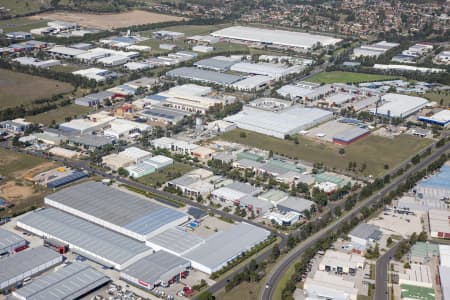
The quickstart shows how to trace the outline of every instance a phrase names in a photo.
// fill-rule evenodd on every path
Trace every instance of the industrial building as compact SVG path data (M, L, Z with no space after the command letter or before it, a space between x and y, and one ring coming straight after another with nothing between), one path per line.
M299 65L288 66L283 64L263 63L239 62L230 66L230 70L236 72L251 74L256 75L261 75L268 76L274 79L278 80L283 78L288 75L298 73L302 71L303 67Z
M66 140L67 140L69 146L76 147L84 150L93 151L115 143L115 139L111 137L103 136L96 135L87 133L89 134L84 134L72 136L68 136Z
M212 36L233 41L254 43L260 45L265 45L269 47L274 47L286 49L301 50L303 51L310 50L315 47L322 46L326 47L334 45L340 42L342 40L333 37L299 32L280 30L258 28L256 27L233 26L211 33Z
M255 76L250 76L236 82L231 85L231 87L239 91L255 92L264 89L270 85L274 79L271 77L263 75L253 75Z
M138 178L152 173L159 169L169 166L173 164L173 159L162 155L156 155L158 156L143 159L138 163L134 165L124 168L129 172L129 176L134 178Z
M306 211L310 210L314 204L314 202L309 200L293 196L288 196L288 197L280 201L276 204L277 209L280 211L284 212L288 212L293 211L302 214Z
M160 137L162 138L155 139L151 141L152 144L155 149L164 149L177 153L191 155L193 150L200 146L198 145L193 143L166 137Z
M92 132L106 127L111 122L116 118L114 117L103 114L96 114L89 117L91 118L81 119L74 119L67 122L61 123L59 126L59 130L65 133L70 134L83 134Z
M428 213L428 219L430 231L430 236L434 238L450 239L450 210L442 210L430 209Z
M105 227L112 230L141 241L144 241L150 237L167 229L188 221L188 216L180 211L157 204L132 193L123 191L103 184L98 182L86 182L78 185L72 186L45 197L45 204L49 205Z
M373 67L375 69L388 71L391 70L403 71L410 72L433 73L447 72L446 71L446 69L442 68L436 68L420 67L401 64L374 64Z
M348 130L343 131L337 134L332 137L334 143L342 145L348 145L370 134L370 131L367 129L354 126Z
M390 117L405 118L415 113L429 104L428 100L420 97L411 96L398 94L389 93L382 96L382 105L377 108L370 109L371 113L379 115L386 117Z
M237 182L237 181L219 188L211 192L211 200L213 200L227 203L228 204L239 204L241 199L245 197L254 196L260 193L262 189L252 185L245 183Z
M117 170L121 168L127 167L133 164L136 164L143 160L143 159L151 157L151 153L149 152L133 146L126 149L118 153L113 153L102 157L102 163L109 168L113 170Z
M364 45L354 49L353 52L353 56L354 58L365 57L377 57L385 53L389 50L399 46L399 44L397 43L390 43L385 41L381 41L370 45Z
M240 57L236 57L232 56L228 57L224 56L217 56L213 57L200 60L194 63L194 64L197 68L213 70L214 71L222 72L229 71L231 66L239 62L240 61Z
M353 248L363 251L372 246L381 239L382 233L379 227L371 224L359 223L348 235L349 239L350 238Z
M26 278L34 276L47 270L59 264L63 261L63 256L54 251L42 246L21 252L4 259L0 259L0 291L22 283Z
M214 185L210 183L206 178L190 172L190 173L184 175L180 177L174 179L167 182L167 185L181 191L181 193L189 197L193 197L195 198L200 196L206 196L214 190Z
M19 57L12 60L22 65L32 66L38 68L48 68L54 66L59 65L62 63L58 60L53 59L45 60L39 60L35 58L31 57Z
M49 187L50 188L57 188L67 184L72 183L80 179L87 177L88 173L83 171L73 170L69 168L61 167L57 167L59 168L53 169L40 173L32 178L32 180L34 183Z
M87 69L83 69L72 72L72 74L77 75L84 77L88 79L94 80L98 82L103 82L109 79L114 79L118 77L119 75L118 73L109 70L96 68L89 68Z
M446 109L436 113L431 116L427 117L428 116L419 116L418 118L419 120L427 123L441 126L445 127L449 125L450 125L450 110Z
M27 247L28 242L20 236L16 234L6 230L0 228L0 258L16 252L19 252Z
M248 106L244 106L242 111L234 115L228 117L224 120L235 123L238 128L249 130L283 139L288 135L295 134L331 119L334 116L332 112L316 108L306 108L298 106L293 106L276 112L263 110Z
M62 299L71 300L78 299L83 296L111 281L111 279L102 273L87 265L80 263L73 263L54 272L45 275L39 278L30 284L13 292L13 296L21 300L55 299Z
M450 164L446 162L446 164L442 166L438 173L434 174L427 179L423 179L418 183L414 189L417 198L421 199L430 200L434 200L443 201L450 198Z
M447 300L450 299L450 267L440 265L439 267L439 271L441 286L441 288L443 300Z
M180 32L171 31L167 30L160 30L152 33L153 37L159 39L168 39L173 40L177 39L182 38L184 37L184 33Z
M139 260L121 271L120 278L136 286L148 291L153 290L154 286L161 285L167 286L181 279L181 277L185 277L188 269L191 265L189 261L185 259L167 252L160 250Z
M435 56L434 61L439 64L443 64L446 65L450 64L450 51L442 51L437 55Z
M358 296L358 290L355 285L354 281L347 280L342 277L322 271L317 271L312 279L309 277L305 280L303 288L308 296L309 297L305 299L323 299L346 300L357 300Z
M238 81L243 79L244 77L236 75L221 73L213 71L200 69L193 67L181 67L167 72L166 75L173 78L179 78L206 83L221 85L225 86L230 85Z
M413 244L409 253L409 260L411 263L420 264L425 264L429 263L432 259L434 257L439 257L439 247L440 245L434 243L417 241L414 245Z
M268 212L273 208L273 205L270 203L262 200L254 196L244 196L235 202L235 205L239 206L241 209L245 209L250 212L254 214L255 216L259 216L263 215Z
M108 124L108 128L103 131L103 135L114 138L116 140L129 140L138 137L142 132L149 131L153 128L151 126L145 123L138 122L132 121L125 119L118 119L120 118L114 120Z
M194 233L181 227L175 227L167 230L159 234L152 237L146 241L146 245L157 251L162 250L173 254L178 256L182 256L193 249L205 243L205 239L198 236Z
M153 252L153 250L142 243L130 238L112 231L106 228L92 223L72 215L53 208L48 208L28 213L17 221L17 226L43 238L50 239L69 245L70 250L102 265L110 267L120 270L124 268L145 256ZM55 251L45 248L50 252L55 253Z
M234 259L244 252L249 250L256 245L262 242L268 238L271 233L267 230L245 223L240 223L227 230L219 232L207 239L205 243L184 254L183 257L191 261L192 267L208 274L211 274L221 269Z
M157 122L169 125L173 125L176 124L191 114L190 112L182 111L174 109L163 107L157 106L153 106L155 107L145 109L139 112L140 116L150 121Z
M49 54L54 56L68 59L72 59L81 54L86 53L86 51L84 50L70 47L62 46L55 46L47 50Z
M348 254L340 252L333 250L327 250L322 258L321 262L319 264L319 270L321 271L341 273L347 274L351 274L355 273L359 269L363 269L365 262L365 258L358 255L352 254Z
M90 94L80 98L75 99L75 104L82 106L89 107L96 106L102 104L106 100L111 99L113 95L113 93L106 91L101 91L101 92Z
M427 288L433 288L433 276L429 266L427 265L414 264L410 264L410 269L404 269L403 272L398 272L400 286L404 284Z

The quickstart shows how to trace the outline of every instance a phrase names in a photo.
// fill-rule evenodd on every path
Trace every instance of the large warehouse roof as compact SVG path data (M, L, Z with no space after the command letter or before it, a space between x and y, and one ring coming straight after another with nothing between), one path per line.
M428 104L428 100L418 97L399 94L389 93L381 97L385 103L377 109L374 108L370 110L374 114L377 110L377 114L387 116L404 118L416 112Z
M109 278L88 265L79 263L75 263L41 277L32 283L14 292L14 295L20 299L25 300L41 300L39 299L52 300L63 299L67 300L76 299L105 284L111 280Z
M204 266L203 271L214 272L221 268L234 258L243 252L249 250L255 245L265 240L270 235L269 231L257 227L246 223L241 223L225 231L220 232L212 236L202 245L186 253L184 257L199 265L196 267Z
M29 271L42 265L44 265L57 259L61 257L61 262L62 260L61 255L54 251L48 248L43 246L20 252L5 259L0 260L0 288L6 282ZM52 266L50 264L48 267Z
M4 229L0 228L0 255L2 249L5 249L20 243L24 242L24 239L20 236Z
M181 67L167 72L167 76L174 77L188 79L195 81L199 81L206 82L223 85L229 85L240 80L244 78L244 77L212 71L200 69L193 67Z
M89 222L58 210L51 208L46 209L30 213L18 220L17 226L22 228L27 227L31 229L35 229L43 233L43 235L52 237L75 246L85 252L92 253L108 261L121 265L127 262L135 257L152 250L142 243Z
M298 106L294 106L281 111L276 112L266 111L246 106L242 111L225 119L234 123L240 128L249 130L281 138L288 134L293 134L309 128L331 118L332 118L332 112L316 108L305 108Z
M328 36L316 35L307 33L290 31L258 28L254 27L236 26L226 28L217 31L210 34L216 37L254 42L266 44L272 44L276 46L292 47L297 48L307 49L311 48L319 43L324 46L333 45L341 41L342 40Z
M158 251L143 258L126 268L121 272L127 275L143 281L149 284L155 284L161 281L167 282L173 277L181 272L186 270L190 265L189 261L183 258L174 255L164 251Z
M179 220L181 224L188 216L181 212L144 199L136 195L114 188L108 186L98 182L86 182L62 190L50 195L45 198L45 202L50 205L77 215L104 226L104 222L121 227L128 231L141 235L146 235L151 233L170 223Z
M147 243L152 248L157 250L162 249L169 252L176 254L181 255L205 242L204 239L194 234L187 232L180 228L171 228L149 239Z

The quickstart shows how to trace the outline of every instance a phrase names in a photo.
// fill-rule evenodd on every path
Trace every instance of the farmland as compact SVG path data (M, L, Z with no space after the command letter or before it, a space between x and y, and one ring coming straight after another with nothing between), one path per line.
M12 107L20 105L26 105L30 104L35 100L46 98L49 98L54 95L69 93L73 90L73 86L67 83L35 76L2 69L0 69L0 103L2 108L8 107Z
M338 154L341 147L331 143L314 141L298 135L298 144L290 140L284 140L253 132L238 129L225 133L221 138L224 140L244 144L250 146L273 151L273 153L296 159L317 163L321 163L333 169L340 170L346 170L350 162L356 162L357 166L366 165L365 169L361 173L365 175L382 176L385 172L384 165L393 168L419 151L431 143L431 140L405 135L401 135L392 139L371 135L345 147L345 155ZM245 131L245 135L240 134Z

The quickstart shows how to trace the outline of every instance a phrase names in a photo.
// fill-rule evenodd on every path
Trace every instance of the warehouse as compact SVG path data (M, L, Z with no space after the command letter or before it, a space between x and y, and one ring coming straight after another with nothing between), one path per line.
M431 237L435 238L450 239L450 211L446 210L442 210L430 209L428 213L430 233Z
M237 64L240 60L240 58L231 56L232 57L220 56L216 56L214 57L208 58L200 60L194 63L194 67L195 66L202 69L207 69L220 72L228 71L232 65Z
M354 58L365 57L377 57L383 54L389 50L399 46L399 44L397 43L391 43L384 41L380 41L382 42L378 42L371 45L364 45L354 49L352 57Z
M437 200L441 201L450 198L450 164L447 163L443 166L442 166L439 172L426 179L420 181L415 188L416 196L420 199L433 200Z
M269 76L270 77L278 80L290 74L298 73L302 71L302 66L298 65L290 66L290 67L283 64L261 63L239 62L240 63L233 64L230 68L231 71L245 73L249 74Z
M264 89L270 85L273 80L273 78L268 76L262 75L254 75L256 76L251 76L238 81L232 84L231 87L237 90L242 91L255 92Z
M120 278L136 286L148 291L152 290L155 286L160 285L167 286L187 276L187 272L191 262L185 259L161 250L139 260L133 264L121 271Z
M286 109L275 112L267 111L247 106L244 106L243 110L239 113L226 118L225 120L235 123L238 128L249 130L283 139L287 135L295 134L326 121L331 119L334 116L332 112L316 108L306 108L298 106L293 106Z
M433 276L429 266L425 265L414 264L410 264L410 268L406 269L406 267L403 271L398 273L399 279L399 284L402 285L404 284L427 288L433 288Z
M246 183L237 182L237 181L222 187L221 187L211 192L211 199L229 204L239 204L239 200L247 196L254 196L260 193L263 190L261 189Z
M230 85L244 78L244 77L240 76L222 73L206 70L200 69L193 67L182 67L170 71L165 74L170 77L176 78L180 78L207 83L222 85Z
M357 300L358 296L358 289L353 281L344 279L343 277L321 271L317 271L313 278L309 277L306 278L303 288L308 296L306 299L323 299L346 300Z
M371 224L360 223L349 233L349 237L354 248L362 250L372 246L381 239L382 233L379 227Z
M173 254L178 256L182 256L186 253L195 248L205 243L205 239L202 238L189 231L186 230L181 227L175 227L167 230L159 234L152 237L146 241L146 245L157 251L162 250Z
M314 204L315 203L311 201L306 199L293 196L290 196L285 199L277 203L277 209L283 212L287 212L292 211L302 214L306 211L310 210Z
M86 69L82 69L77 71L72 72L72 74L77 75L100 82L105 81L109 79L114 79L118 77L118 73L104 69L94 68L90 68Z
M0 260L0 290L3 290L7 288L22 283L26 279L49 269L63 261L63 256L54 251L42 246L21 252L4 259Z
M27 247L27 241L25 240L20 236L16 234L6 230L0 228L0 258L16 252L19 252Z
M51 273L45 275L26 286L13 292L13 296L21 300L55 299L60 299L71 300L78 299L111 281L111 279L100 272L89 266L81 263L73 263L63 268Z
M68 145L73 147L77 147L84 150L93 151L115 143L115 139L111 137L102 136L91 134L84 134L80 135L72 136L67 137Z
M173 164L173 159L167 157L165 156L159 155L157 156L143 159L143 160L136 164L125 168L128 172L131 177L135 178L139 178L146 175L153 173L157 170L162 168Z
M433 73L447 72L446 71L446 69L440 68L436 68L420 67L401 64L374 64L373 67L374 69L383 70L388 70L386 71L393 70L409 72Z
M110 56L101 58L97 60L97 63L101 64L107 67L111 67L125 64L130 61L130 58L126 56L120 55L112 55Z
M230 40L234 40L244 42L249 42L256 43L259 45L266 45L270 47L275 47L287 49L302 50L310 50L317 46L330 46L338 43L342 40L328 36L316 35L307 33L281 30L267 29L253 27L237 26L233 26L211 33L212 36Z
M183 257L191 261L192 267L208 274L218 271L244 252L249 250L253 247L267 239L270 235L270 231L245 223L241 223L235 225L230 229L216 233L212 236L203 244L186 253Z
M73 134L83 134L92 132L98 130L107 126L111 122L116 118L114 117L107 116L102 118L93 118L96 120L84 119L74 119L64 123L60 123L59 129L63 132Z
M140 116L141 116L151 121L158 122L170 125L176 124L182 120L186 117L192 114L192 113L169 108L165 107L152 107L139 112Z
M184 37L184 33L180 32L171 31L167 30L160 30L152 33L153 37L159 39L168 39L172 40L182 38Z
M213 51L214 51L214 47L210 46L198 45L197 46L193 46L192 49L193 51L201 53L209 53Z
M439 267L439 271L441 287L443 300L449 300L450 298L450 267L440 265Z
M365 262L365 258L358 255L352 254L348 254L340 252L333 250L327 250L324 255L321 262L319 264L319 270L321 271L342 273L349 274L353 274L359 269L363 269Z
M443 110L429 117L423 116L419 116L418 118L419 120L427 123L441 126L445 127L449 125L450 123L450 110L446 109Z
M78 185L72 186L45 197L46 204L62 210L125 235L136 239L142 241L169 228L182 224L188 220L188 216L180 211L157 204L141 197L103 184L98 182L86 182Z
M17 226L22 229L26 230L43 238L55 240L69 245L70 250L102 265L114 268L120 270L154 251L142 243L135 240L69 214L53 208L48 208L28 213L17 221ZM52 250L48 250L53 253L57 253Z
M54 56L68 59L72 59L79 55L86 53L86 52L87 51L74 48L62 46L56 46L52 48L46 51L49 51L47 52Z
M151 153L136 147L130 147L118 153L113 153L102 157L102 163L109 168L113 170L117 170L120 168L127 167L133 164L136 164L142 161L143 159L151 157Z
M332 138L334 143L342 145L348 145L370 134L370 131L367 129L354 126L348 130L346 130L337 134Z
M273 208L273 205L270 203L253 196L244 196L235 202L235 205L238 205L241 209L245 209L254 214L254 216L259 216L263 215L269 211Z
M22 65L32 66L38 68L48 68L54 66L59 65L62 63L58 60L53 59L45 60L39 60L35 58L31 57L19 57L12 60Z
M136 122L125 119L116 119L109 123L109 128L104 130L103 135L106 136L112 137L117 140L128 140L140 136L141 132L149 131L153 128L145 123Z
M383 104L380 107L369 110L374 114L380 115L386 117L390 117L405 118L418 111L428 105L428 100L420 97L411 96L399 94L388 93L383 96L382 97Z
M75 104L82 106L88 107L95 106L102 104L105 100L110 99L112 98L113 94L113 93L106 91L101 91L101 92L90 94L80 98L75 99Z

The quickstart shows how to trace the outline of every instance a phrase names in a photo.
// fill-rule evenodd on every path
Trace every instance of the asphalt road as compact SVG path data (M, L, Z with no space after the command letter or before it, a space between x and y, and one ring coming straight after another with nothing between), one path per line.
M263 287L259 294L259 300L269 300L273 299L275 288L285 272L302 254L305 250L314 245L314 244L328 233L337 229L343 222L348 221L355 217L363 207L366 207L376 202L393 190L411 174L416 172L424 168L437 159L444 153L450 151L450 143L448 143L437 150L423 160L419 164L414 165L401 175L395 178L387 185L377 193L371 196L363 201L358 203L354 208L343 217L313 235L309 238L299 244L293 249L274 266L268 275L266 281L268 288ZM401 165L405 165L409 162L405 162Z
M374 299L379 300L389 300L388 277L388 271L389 263L392 258L396 252L400 244L401 243L397 243L383 255L377 259L376 265L375 290Z

